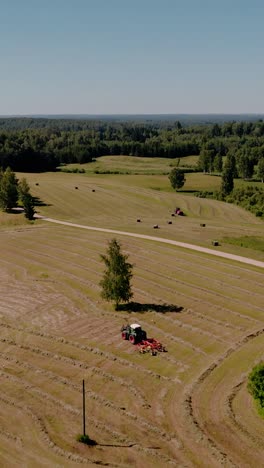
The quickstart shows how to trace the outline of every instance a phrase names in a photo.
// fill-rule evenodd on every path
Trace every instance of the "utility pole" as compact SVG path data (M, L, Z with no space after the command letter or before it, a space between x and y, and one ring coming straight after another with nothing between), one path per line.
M85 382L83 378L83 436L86 436L85 419Z

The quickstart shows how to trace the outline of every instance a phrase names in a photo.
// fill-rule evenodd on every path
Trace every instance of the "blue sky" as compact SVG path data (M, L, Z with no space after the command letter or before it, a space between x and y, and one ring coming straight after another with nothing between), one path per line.
M114 0L0 0L0 115L23 114L49 114L182 113L264 113L264 50L264 0Z

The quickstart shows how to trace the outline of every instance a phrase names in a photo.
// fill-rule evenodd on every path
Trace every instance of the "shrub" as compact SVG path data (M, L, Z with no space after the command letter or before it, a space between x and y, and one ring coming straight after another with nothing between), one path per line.
M264 362L262 362L254 367L249 375L248 380L248 389L250 393L251 393L253 397L259 404L262 409L264 408Z
M76 438L77 441L85 444L91 446L97 445L97 442L91 439L90 438L88 435L78 434Z

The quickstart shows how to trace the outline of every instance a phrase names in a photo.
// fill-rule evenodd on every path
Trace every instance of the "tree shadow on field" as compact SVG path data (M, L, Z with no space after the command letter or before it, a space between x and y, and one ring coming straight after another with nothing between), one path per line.
M182 189L179 191L176 192L178 193L199 193L199 190L191 189Z
M34 206L53 206L50 204L48 204L41 200L39 197L33 196L32 199L33 197L33 202Z
M145 312L152 311L163 314L168 313L178 313L182 311L183 307L172 304L168 304L166 303L162 304L148 303L144 303L144 304L136 302L130 302L126 304L121 304L117 307L119 311L134 312L144 313Z

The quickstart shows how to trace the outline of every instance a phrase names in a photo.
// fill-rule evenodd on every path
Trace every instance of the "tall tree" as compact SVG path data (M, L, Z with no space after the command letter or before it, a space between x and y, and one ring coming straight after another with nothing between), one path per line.
M18 186L19 199L21 200L24 210L25 217L30 220L33 220L35 212L34 205L34 199L30 192L30 187L26 179L22 178L18 185Z
M253 176L254 168L254 162L252 158L250 156L247 151L240 151L237 157L238 163L238 168L240 176L245 179L251 178Z
M222 175L221 194L222 192L223 197L230 194L232 191L234 187L234 179L233 172L234 174L233 163L232 158L227 158Z
M27 178L22 178L19 183L18 186L18 190L19 198L23 205L24 198L28 196L30 193L30 187L26 179Z
M172 188L177 191L179 189L183 187L185 182L185 176L184 172L177 168L173 168L169 175L169 178Z
M35 209L34 200L31 194L29 192L24 198L23 205L25 217L30 220L32 220L34 219Z
M131 299L133 295L130 282L132 278L132 270L133 266L131 263L127 262L128 256L121 253L121 245L116 239L112 239L108 244L106 255L101 255L101 259L105 264L106 268L104 272L103 279L99 282L102 289L101 295L105 300L114 302L116 311L118 309L120 302L127 302Z
M18 182L16 178L15 173L8 167L2 174L0 178L0 204L1 208L5 211L9 211L13 208L17 206L18 196Z
M261 179L262 183L264 182L264 157L260 159L257 166L257 174L260 179Z
M223 166L223 159L221 154L219 153L217 153L214 160L214 170L217 172L222 172Z

